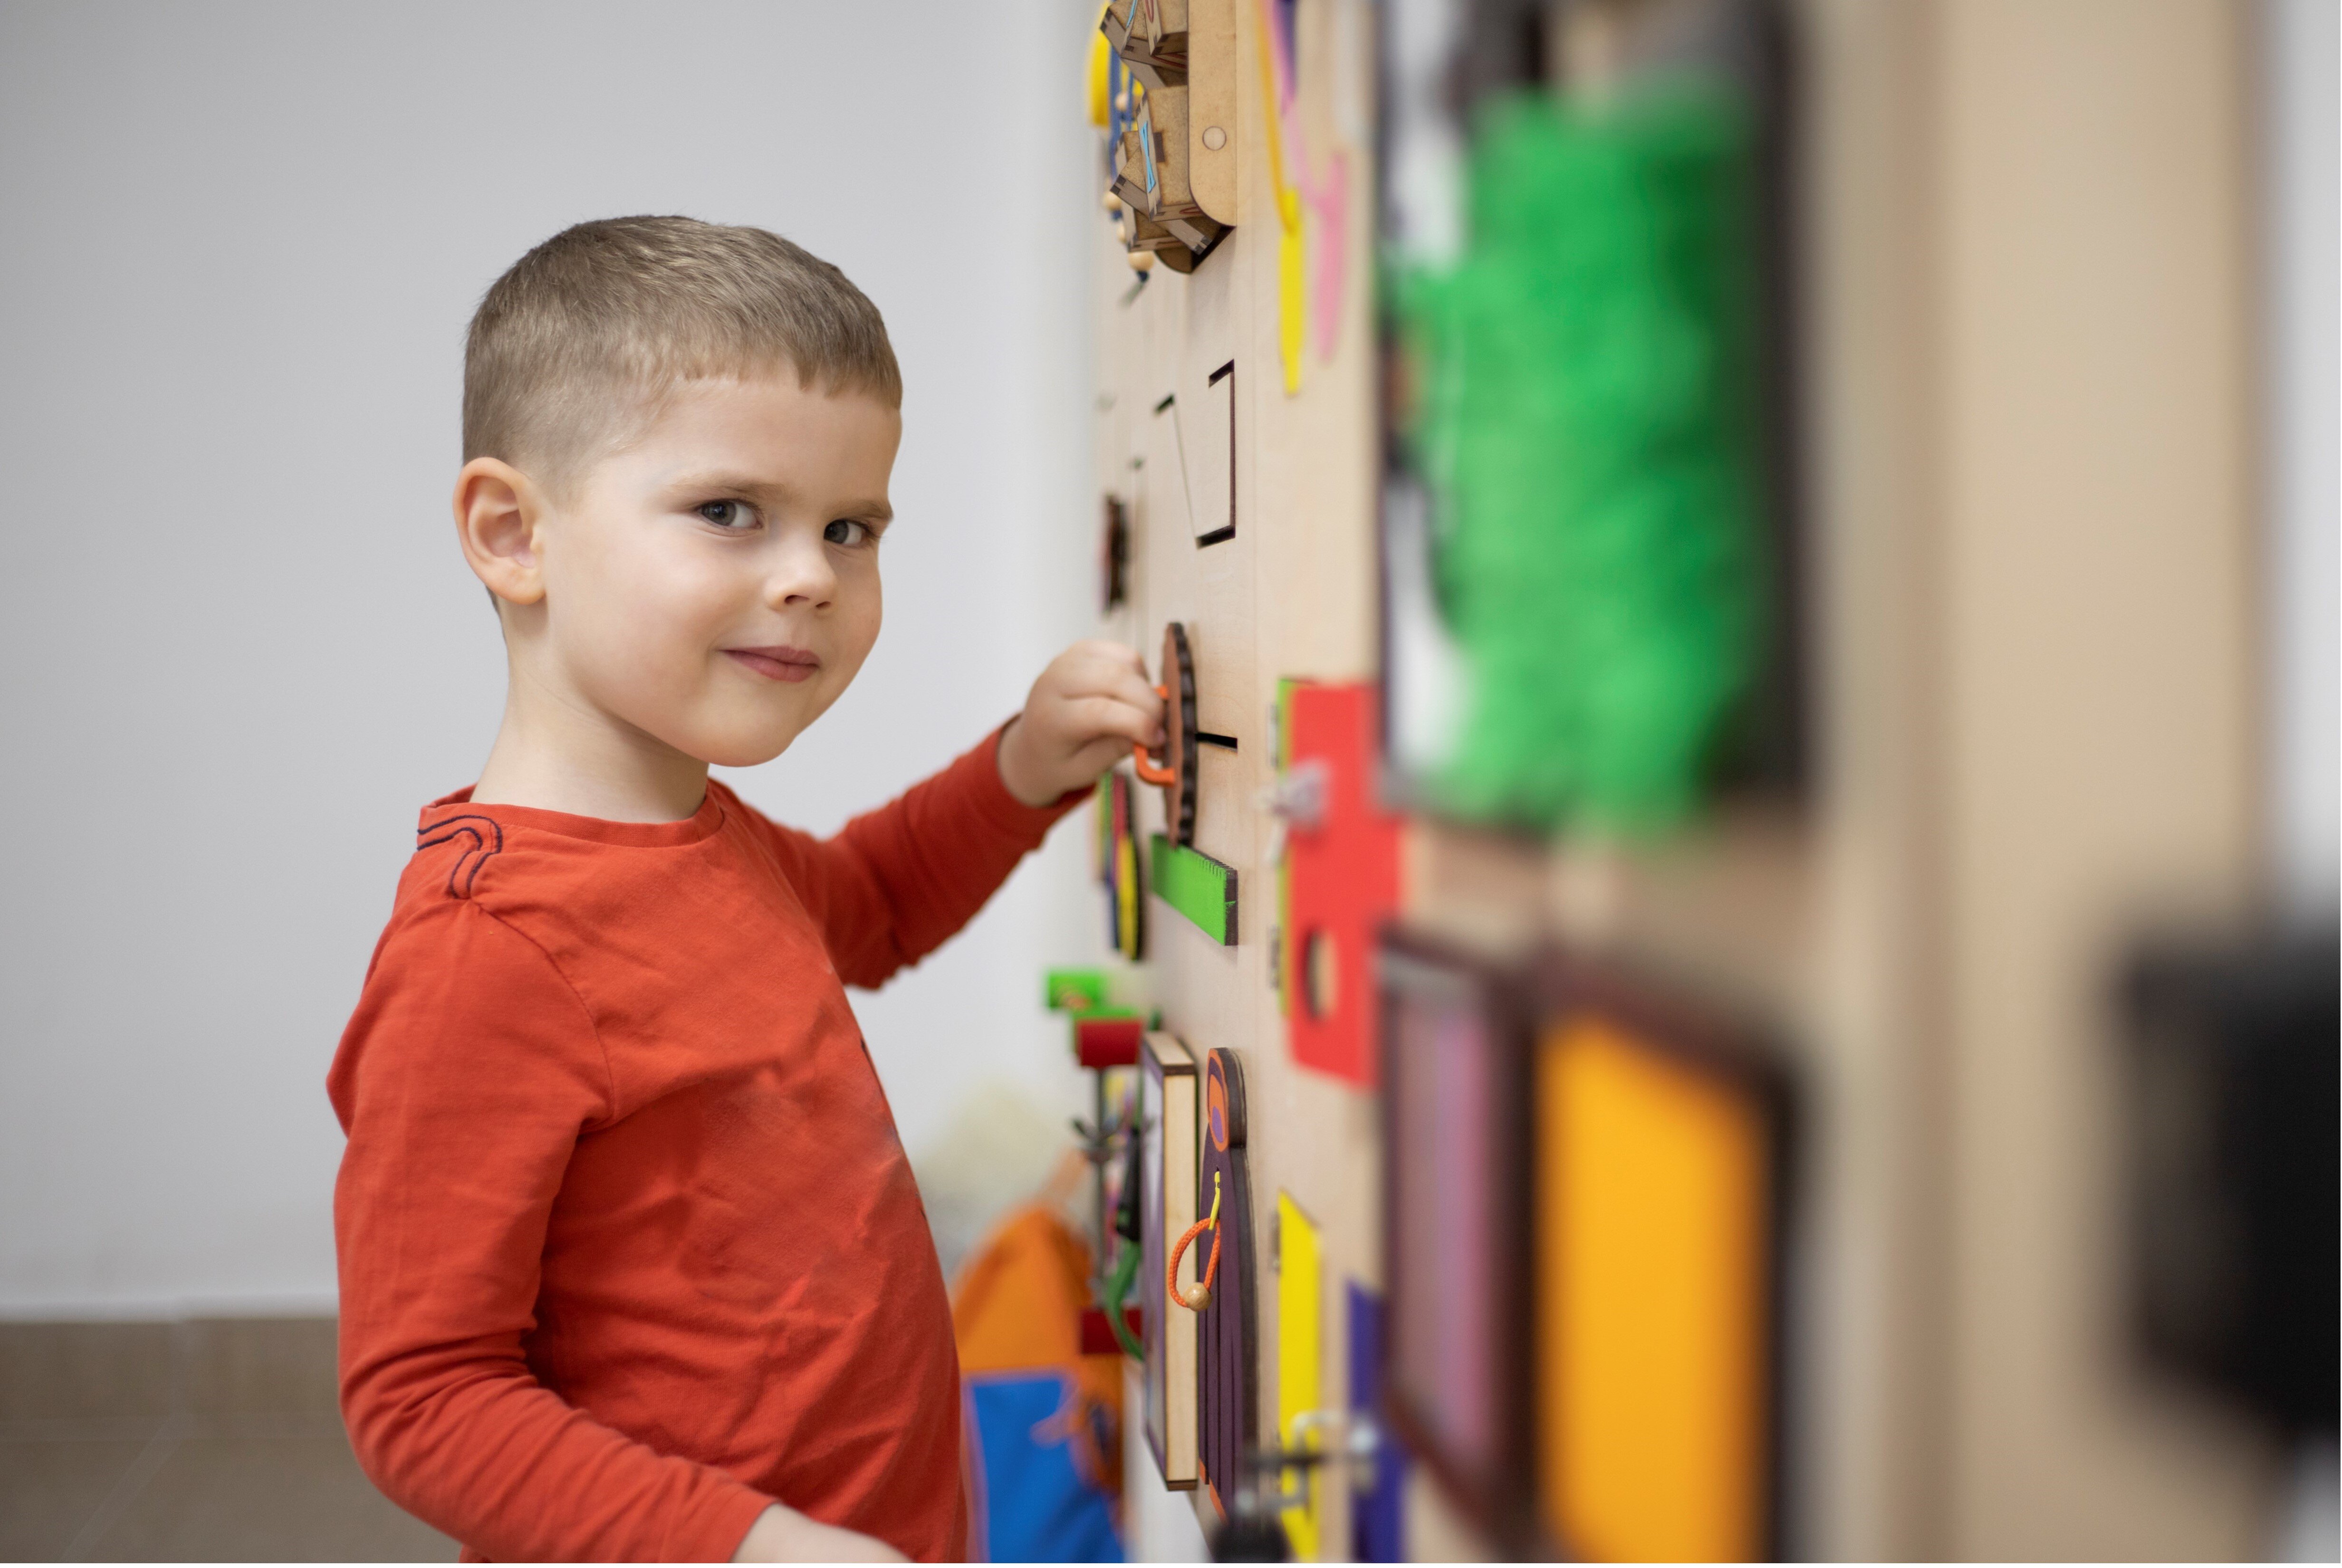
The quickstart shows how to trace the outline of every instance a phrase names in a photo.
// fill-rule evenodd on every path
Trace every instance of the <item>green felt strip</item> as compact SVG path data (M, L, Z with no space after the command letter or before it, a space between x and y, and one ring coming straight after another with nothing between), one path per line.
M1238 939L1237 874L1235 870L1193 849L1174 844L1159 833L1152 840L1153 892L1216 941L1225 945L1235 945Z

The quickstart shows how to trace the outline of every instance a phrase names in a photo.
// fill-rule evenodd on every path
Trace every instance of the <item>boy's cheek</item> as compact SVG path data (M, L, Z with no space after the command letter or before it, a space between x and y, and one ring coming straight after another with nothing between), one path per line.
M749 616L738 583L705 581L669 564L642 559L626 570L594 572L592 584L573 581L559 624L571 684L593 704L686 754L718 765L749 767L777 757L850 686L876 643L884 614L875 566L863 577L843 579L829 618L824 669L816 680L799 685L773 685L745 676L720 653L727 630Z

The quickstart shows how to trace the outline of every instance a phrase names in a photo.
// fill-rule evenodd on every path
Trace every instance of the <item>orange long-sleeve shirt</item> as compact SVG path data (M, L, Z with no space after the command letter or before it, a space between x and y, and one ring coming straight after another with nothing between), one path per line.
M965 1555L957 1373L948 1308L921 1202L842 984L875 986L963 926L1063 810L1023 807L998 780L995 735L936 776L824 842L768 822L716 783L695 816L671 824L619 824L448 796L423 811L417 845L327 1082L348 1141L336 1190L342 1406L359 1460L385 1493L483 1558L726 1560L771 1499L932 1561Z

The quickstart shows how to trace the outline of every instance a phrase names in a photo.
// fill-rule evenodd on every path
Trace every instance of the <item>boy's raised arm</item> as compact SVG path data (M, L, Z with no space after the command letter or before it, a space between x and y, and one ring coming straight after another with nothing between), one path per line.
M834 838L821 842L762 821L793 881L811 906L842 979L873 988L902 967L916 963L963 926L1106 767L1136 744L1160 743L1163 704L1136 653L1116 644L1093 641L1076 644L1052 661L1034 684L1023 712L941 772L876 811L855 818Z
M719 1470L652 1451L571 1406L536 1379L522 1351L532 1329L548 1215L576 1138L611 1114L609 1073L586 1012L543 952L494 915L465 900L428 912L422 920L455 924L429 933L427 964L401 964L400 939L424 934L411 927L389 935L335 1064L328 1089L350 1140L336 1188L342 1408L361 1465L387 1495L425 1521L496 1559L726 1561L772 1500Z
M901 968L915 964L963 927L1062 815L1082 798L1078 791L1038 809L1020 804L1004 785L995 756L1001 733L996 730L950 764L882 807L855 818L826 841L758 819L817 923L840 976L846 984L874 989Z

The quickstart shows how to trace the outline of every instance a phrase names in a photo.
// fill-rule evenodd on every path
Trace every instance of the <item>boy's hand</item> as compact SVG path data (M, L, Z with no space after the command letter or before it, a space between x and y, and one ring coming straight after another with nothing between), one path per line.
M871 1536L815 1522L799 1512L776 1503L756 1518L730 1561L736 1563L814 1562L907 1563L903 1553Z
M1045 807L1071 790L1086 787L1136 744L1160 744L1164 704L1146 677L1144 664L1132 650L1111 642L1087 641L1076 644L1053 660L1031 688L1026 707L1001 735L996 754L1000 776L1013 796L1029 807Z

